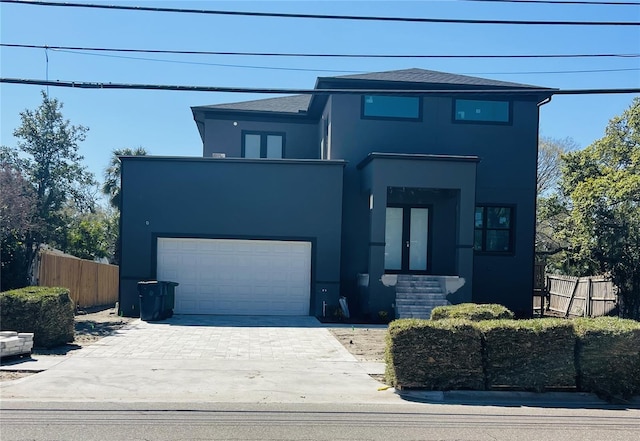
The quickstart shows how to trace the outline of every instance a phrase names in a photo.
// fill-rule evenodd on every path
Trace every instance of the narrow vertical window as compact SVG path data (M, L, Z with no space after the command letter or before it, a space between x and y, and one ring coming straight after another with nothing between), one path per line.
M283 137L279 135L266 135L266 158L282 158L283 146Z
M244 141L244 153L243 157L248 158L260 158L261 146L261 136L257 134L245 134Z

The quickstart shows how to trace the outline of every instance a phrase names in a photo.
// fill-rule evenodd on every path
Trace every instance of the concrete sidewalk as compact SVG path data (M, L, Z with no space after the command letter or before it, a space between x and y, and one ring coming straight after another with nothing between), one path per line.
M382 385L367 374L383 373L384 365L380 363L360 363L314 317L265 317L177 316L164 321L151 323L136 321L124 329L68 356L34 356L35 361L24 360L18 369L45 370L39 374L0 384L0 392L3 400L13 399L41 401L134 401L284 403L299 402L386 403L403 401L390 390L378 390Z

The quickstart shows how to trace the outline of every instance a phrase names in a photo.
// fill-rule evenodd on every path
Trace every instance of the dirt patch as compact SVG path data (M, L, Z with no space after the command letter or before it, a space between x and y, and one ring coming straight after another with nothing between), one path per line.
M118 316L115 309L102 306L78 311L75 317L75 329L74 342L48 349L42 348L34 348L33 354L50 355L66 355L70 352L80 349L116 332L118 330L126 326L137 318L124 317Z
M360 361L373 362L384 362L385 344L385 337L387 333L387 328L332 328L328 330L342 343L344 347Z
M0 371L0 381L5 381L14 380L28 376L33 374L37 372L23 371Z
M75 327L74 342L48 349L42 348L34 348L31 354L38 355L58 355L63 356L81 348L92 344L104 337L111 335L131 322L138 319L127 317L122 317L118 316L114 308L102 306L78 311L75 317ZM14 380L35 373L17 370L15 371L0 371L0 381Z

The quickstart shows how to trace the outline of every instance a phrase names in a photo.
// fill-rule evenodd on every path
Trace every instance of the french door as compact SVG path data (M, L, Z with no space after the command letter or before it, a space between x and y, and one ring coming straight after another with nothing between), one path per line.
M429 223L430 215L428 207L403 206L387 206L386 211L385 244L385 271L393 273L427 273L430 267L429 256Z

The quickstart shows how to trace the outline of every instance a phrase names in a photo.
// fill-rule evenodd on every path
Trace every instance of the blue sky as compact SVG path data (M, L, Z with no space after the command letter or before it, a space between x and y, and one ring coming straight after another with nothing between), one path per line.
M3 43L96 47L188 50L327 53L452 54L640 53L640 27L529 26L364 22L324 20L245 17L79 9L1 3L0 8L0 38ZM122 54L94 55L49 50L0 48L1 77L43 79L55 80L249 87L312 88L317 77L415 67L564 89L640 87L640 58L562 59L314 59L220 56L126 55L145 59L121 58ZM153 154L199 156L203 149L189 106L249 100L269 97L265 95L119 90L82 90L50 87L49 94L63 102L65 118L90 129L80 148L89 169L101 180L113 149L142 146ZM457 1L245 1L225 2L203 1L181 2L159 1L104 2L96 1L85 2L187 8L334 14L478 19L640 21L640 6L485 3ZM541 135L558 138L571 137L583 148L602 136L608 120L628 107L634 95L557 96L541 110ZM11 146L17 145L12 133L19 124L19 111L41 104L40 86L0 84L0 143ZM621 71L588 73L530 73L543 72L630 69Z

